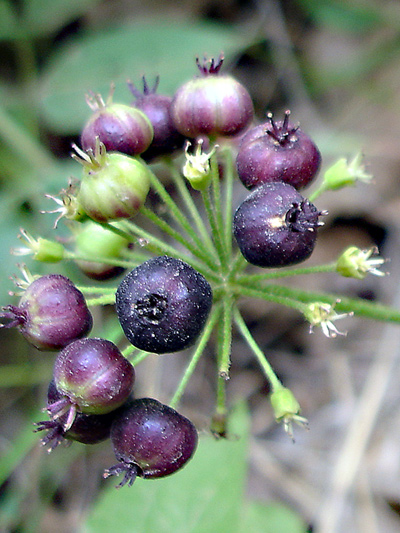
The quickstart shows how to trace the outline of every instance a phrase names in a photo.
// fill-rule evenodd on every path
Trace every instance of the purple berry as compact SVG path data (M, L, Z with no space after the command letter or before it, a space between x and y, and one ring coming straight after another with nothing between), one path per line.
M213 58L209 63L205 58L202 64L197 57L196 63L200 71L200 76L182 85L175 94L171 107L171 115L177 129L185 136L195 138L202 135L213 136L233 136L245 129L253 118L253 105L250 95L243 85L229 75L221 75L219 71L223 62L223 56L215 63Z
M55 350L65 347L71 342L87 335L92 327L93 321L83 295L68 278L57 274L49 274L41 277L33 281L26 289L17 306L10 305L3 308L4 312L0 316L11 320L11 322L1 327L18 327L22 334L28 342L40 350Z
M171 154L177 149L182 148L185 137L178 132L172 120L170 112L172 97L165 95L161 95L156 93L159 82L159 77L157 77L154 86L150 89L144 76L143 77L143 94L131 83L128 84L132 93L136 98L132 105L144 112L149 119L152 125L154 133L153 139L149 147L141 156L146 161L151 161L160 156Z
M98 338L90 338L76 341L70 344L59 353L54 365L53 376L56 387L62 398L48 407L48 412L54 419L68 412L68 420L63 428L70 429L76 412L87 414L105 414L114 410L122 405L130 395L133 387L135 376L134 368L113 343L107 340Z
M147 261L130 272L122 281L117 290L116 297L116 308L119 320L127 338L134 346L145 351L157 353L163 353L179 351L193 344L202 330L212 305L212 293L210 285L204 277L189 265L181 260L166 256L161 256Z
M322 224L318 219L322 213L290 185L283 183L272 183L262 185L254 190L241 204L236 211L233 224L234 234L241 252L249 263L263 267L281 267L295 264L305 260L312 254L316 240L318 226Z
M147 479L165 477L175 472L184 466L194 453L197 446L198 438L197 432L192 422L170 407L152 398L143 398L134 401L116 418L112 425L111 432L111 439L116 458L120 462L104 472L104 477L125 473L124 477L118 488L128 483L130 487L138 476Z
M280 181L288 183L297 189L307 186L317 174L321 163L321 155L313 141L298 127L289 122L290 111L286 111L284 120L275 122L270 113L268 122L251 129L243 136L237 156L236 163L239 178L248 189L252 189L264 183Z
M112 152L116 151L131 156L139 155L145 151L149 147L153 137L153 128L147 116L143 112L136 108L122 104L112 103L110 96L106 104L99 94L87 99L89 106L95 111L83 129L81 136L81 144L84 151L90 150L95 151L97 138L103 143L108 151Z
M56 419L43 421L35 423L36 431L46 431L46 435L41 440L42 446L48 446L49 453L65 440L74 441L86 444L96 444L109 438L111 426L118 410L102 415L88 415L81 413L77 413L73 422L70 428L65 431L64 426L66 424L68 415L65 414ZM58 391L53 380L49 383L47 398L47 407L62 399L62 395Z

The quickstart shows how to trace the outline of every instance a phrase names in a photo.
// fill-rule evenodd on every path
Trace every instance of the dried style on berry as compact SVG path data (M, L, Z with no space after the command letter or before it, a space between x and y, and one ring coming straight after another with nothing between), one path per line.
M243 136L236 159L236 165L239 178L248 189L252 189L264 183L279 182L285 182L298 189L304 188L314 179L318 172L321 162L321 156L319 150L309 136L298 127L289 122L290 111L286 111L284 121L274 121L272 114L268 114L268 122L251 129Z
M262 185L254 190L238 207L234 216L233 229L239 247L243 255L249 263L262 267L279 267L293 265L303 261L310 256L314 248L317 236L317 229L322 223L318 220L323 213L299 193L290 185L283 183L273 183Z

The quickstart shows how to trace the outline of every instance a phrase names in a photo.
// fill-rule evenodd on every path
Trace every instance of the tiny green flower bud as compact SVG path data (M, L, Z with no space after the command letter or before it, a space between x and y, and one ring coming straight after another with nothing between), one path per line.
M63 245L61 243L40 237L36 239L23 229L21 227L19 238L27 244L23 247L16 248L12 250L12 254L20 256L25 255L32 255L35 260L43 262L52 263L60 262L64 257L65 250Z
M363 162L363 157L361 153L358 153L350 163L344 158L340 159L329 168L325 172L323 180L323 188L326 190L335 190L354 185L358 181L368 182L372 179L372 175L366 172Z
M336 266L336 271L345 277L352 277L358 279L364 279L368 273L378 276L384 276L385 273L377 269L386 261L383 259L378 257L374 258L369 258L374 254L378 253L377 247L373 247L367 250L361 250L355 246L351 246L344 251L338 259Z
M293 438L292 427L292 423L294 422L307 427L307 419L300 416L300 411L301 409L299 404L291 390L285 387L280 387L270 395L270 399L276 421L279 422L283 422L285 430L291 438Z
M197 144L194 154L190 154L188 150L192 144L188 141L186 142L185 151L186 162L183 168L183 175L187 178L191 185L196 190L203 190L207 188L210 182L211 176L210 158L215 152L217 145L208 153L202 151L203 139L200 139Z
M325 336L329 338L334 338L338 335L346 335L346 333L340 332L333 323L333 321L353 315L353 312L349 313L337 314L334 310L335 305L341 301L337 300L334 304L330 304L323 302L314 302L307 305L303 315L310 324L310 333L312 333L314 326L320 326Z

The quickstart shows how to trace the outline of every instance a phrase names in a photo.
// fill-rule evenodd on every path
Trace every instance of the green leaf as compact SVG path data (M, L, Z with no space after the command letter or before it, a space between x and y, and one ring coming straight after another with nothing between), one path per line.
M91 7L100 1L98 0L26 0L23 15L23 22L26 33L32 37L38 37L47 35L52 32L56 31L81 16Z
M102 495L86 524L84 530L88 532L105 533L114 530L117 522L119 533L131 532L140 533L156 532L161 533L199 533L219 531L227 531L233 533L237 531L243 499L246 471L247 438L249 422L247 410L241 405L233 412L231 429L232 439L217 441L210 436L202 436L197 450L193 458L182 470L167 478L155 480L137 479L133 487L124 487L120 490L114 489L115 482L110 481L110 485Z
M245 507L240 528L240 533L307 533L307 528L302 518L295 512L287 506L280 503L274 503L266 504L255 502L251 502Z
M11 39L15 33L17 26L17 22L15 14L11 6L9 1L5 0L0 0L0 40L4 40Z
M160 75L160 93L172 94L180 84L196 75L195 57L199 55L217 56L223 51L227 59L246 45L246 38L243 33L223 25L214 24L165 21L160 23L143 21L79 38L62 48L51 60L42 80L40 91L41 111L50 128L64 134L77 134L91 113L85 101L85 94L91 91L107 96L112 82L117 85L114 100L129 103L134 100L125 83L129 78L140 88L142 75L145 74L151 85L156 75Z

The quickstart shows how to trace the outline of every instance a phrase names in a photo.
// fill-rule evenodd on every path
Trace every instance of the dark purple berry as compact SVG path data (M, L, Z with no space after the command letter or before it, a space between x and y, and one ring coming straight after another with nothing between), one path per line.
M78 412L70 428L66 430L64 429L68 415L65 414L56 419L43 421L36 423L36 431L46 431L45 436L41 440L42 446L48 446L48 452L52 451L65 440L72 441L76 441L85 444L96 444L109 438L111 426L118 410L102 415L88 415ZM58 391L53 380L49 383L47 398L47 407L62 399L62 395Z
M130 395L133 387L135 376L134 368L113 343L107 340L98 338L90 338L76 341L70 344L59 353L54 365L53 375L55 384L62 398L47 408L49 413L54 419L68 412L68 420L63 428L70 429L76 412L87 414L105 414L114 410L122 405Z
M223 75L219 73L224 57L220 57L219 61L215 63L213 58L209 63L205 58L201 64L198 57L196 61L201 75L183 85L175 93L171 107L171 115L176 128L185 136L195 138L202 135L213 136L233 136L245 129L253 118L253 105L250 95L243 85L229 75Z
M0 316L12 321L1 327L18 327L24 337L34 346L40 350L56 350L64 347L74 340L84 337L89 333L92 327L93 321L83 295L68 278L57 274L49 274L41 277L33 281L24 292L17 306L10 305L3 308L4 312Z
M116 151L131 156L139 155L145 151L149 147L153 137L153 129L149 119L143 112L136 108L127 105L114 103L109 101L105 104L100 95L96 95L92 98L88 98L88 104L95 112L84 127L81 136L81 144L84 151L90 150L95 151L97 137L103 143L108 151L112 152Z
M147 479L165 477L175 472L184 466L194 453L197 446L198 438L197 432L192 422L170 407L152 398L144 398L133 401L113 422L111 430L111 439L115 455L119 463L104 472L104 477L124 473L124 477L118 488L128 483L130 487L138 476Z
M239 177L248 190L265 183L280 181L288 183L297 189L307 186L317 174L321 163L321 156L319 150L309 136L304 133L299 127L288 122L290 113L288 110L283 121L274 121L270 113L268 122L251 129L243 136L237 156L236 164Z
M172 120L170 112L172 97L156 93L159 82L159 77L157 77L154 86L150 89L144 76L143 77L143 94L131 83L128 84L132 93L136 98L132 105L144 112L149 119L152 125L154 133L153 139L149 147L141 156L145 161L151 161L160 156L171 154L176 150L182 147L186 138L178 132Z
M242 203L235 212L233 225L234 233L240 249L243 255L249 263L263 267L281 267L295 264L305 260L312 254L316 240L318 226L322 224L318 219L322 213L290 185L283 183L272 183L262 185L254 190Z
M157 353L163 353L179 351L193 344L202 330L212 305L212 293L210 285L204 277L185 262L168 256L161 256L147 261L130 272L122 281L117 290L116 297L116 308L119 320L127 338L134 346L145 351Z

